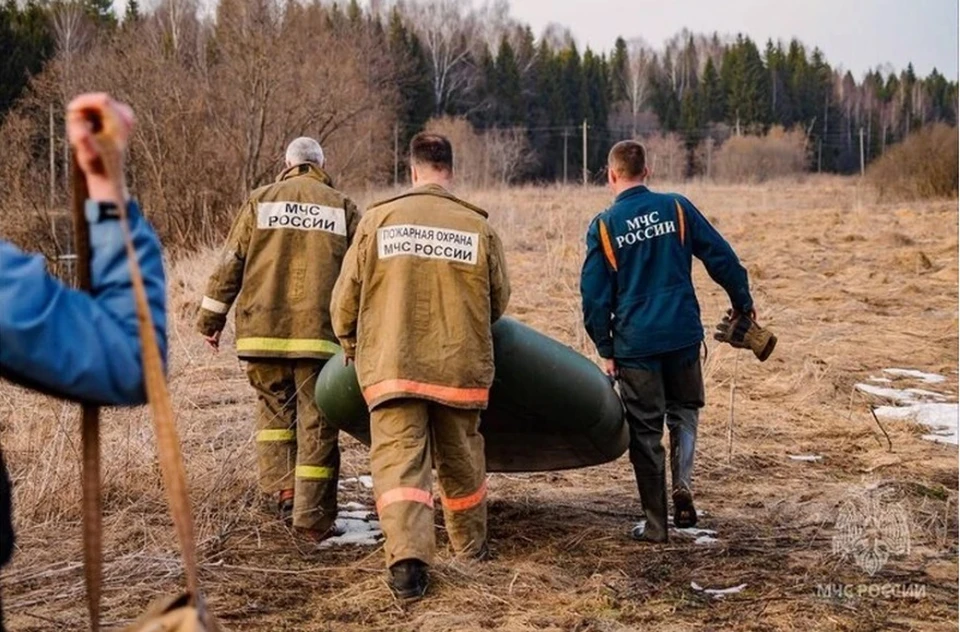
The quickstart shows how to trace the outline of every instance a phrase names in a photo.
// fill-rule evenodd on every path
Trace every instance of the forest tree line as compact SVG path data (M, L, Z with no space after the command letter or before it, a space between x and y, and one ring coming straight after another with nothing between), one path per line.
M867 163L918 129L936 121L956 125L958 86L936 70L920 78L912 67L871 71L860 78L829 64L822 53L796 40L755 42L748 37L680 32L659 47L638 38L617 38L606 52L580 48L569 31L555 25L538 34L512 18L505 1L476 6L465 0L317 2L290 0L221 0L211 8L194 0L161 0L147 9L130 0L123 15L115 15L108 0L5 0L0 17L0 118L7 149L0 161L4 201L21 203L41 214L56 203L66 175L61 118L64 104L77 90L105 89L132 103L140 118L132 149L132 178L146 202L166 207L161 230L189 243L217 224L248 190L273 178L287 140L301 134L315 136L327 147L335 177L374 187L404 180L403 150L412 135L429 125L466 126L477 142L477 159L499 181L512 183L602 180L605 154L616 140L635 136L655 146L669 138L680 154L672 172L680 176L710 175L710 160L731 138L774 134L801 142L806 170L845 173L859 171L861 134ZM203 208L202 227L188 211ZM37 187L39 173L49 185Z

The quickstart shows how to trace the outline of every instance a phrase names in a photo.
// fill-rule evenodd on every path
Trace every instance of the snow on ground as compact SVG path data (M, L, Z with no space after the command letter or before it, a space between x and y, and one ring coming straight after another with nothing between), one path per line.
M788 455L788 458L795 461L810 462L816 462L820 461L824 458L819 455L807 454L805 455Z
M372 477L368 475L361 475L363 476L341 479L338 484L338 489L343 489L348 484L358 484L367 490L373 489L373 484Z
M690 586L695 591L710 595L717 599L719 599L727 595L739 593L747 588L747 584L742 584L732 587L721 589L705 588L695 582L691 582Z
M335 536L322 541L318 546L324 548L352 545L357 546L377 546L383 538L382 530L373 510L361 507L361 510L341 511L335 523L337 529L342 531L341 535Z
M911 369L889 368L882 371L885 373L897 377L913 378L929 384L943 383L946 379L945 377L937 374L927 373L920 371Z
M718 542L716 530L697 528L684 528L682 529L671 526L669 530L671 537L675 538L681 536L692 539L695 545L711 545ZM634 529L642 529L645 525L647 520L642 520L634 526ZM701 518L705 516L705 512L698 512L698 517ZM672 525L673 521L672 516L668 516L668 523Z
M861 383L856 385L857 389L862 392L891 400L898 403L911 404L926 401L944 401L948 398L942 394L922 389L913 388L903 389L890 388Z
M960 406L956 403L924 403L905 406L885 406L874 409L878 418L888 420L911 420L931 428L933 432L925 435L921 438L931 441L958 445L958 417L960 417Z
M878 386L871 384L857 384L856 388L862 392L889 400L897 405L877 407L874 411L879 419L912 421L933 429L930 434L922 435L924 440L958 445L958 417L960 417L960 408L957 403L948 403L949 398L943 394L917 388L898 389ZM882 370L885 374L898 378L903 378L930 384L939 384L947 379L943 376L911 369L888 368ZM870 381L879 382L885 378L870 377Z

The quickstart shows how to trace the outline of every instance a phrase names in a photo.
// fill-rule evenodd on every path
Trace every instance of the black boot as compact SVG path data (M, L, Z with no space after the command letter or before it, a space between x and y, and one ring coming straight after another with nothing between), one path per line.
M667 423L670 433L670 459L672 478L672 496L674 512L674 523L677 528L691 528L696 526L698 517L693 502L692 481L696 444L698 417L698 410L694 408L678 408L668 408Z
M416 600L422 598L427 591L428 585L427 565L419 559L404 559L391 566L389 570L390 576L389 585L396 597L403 600Z
M665 478L661 476L637 478L637 482L645 517L645 524L636 526L632 532L632 537L639 541L655 543L667 543L669 538L667 523L667 504Z

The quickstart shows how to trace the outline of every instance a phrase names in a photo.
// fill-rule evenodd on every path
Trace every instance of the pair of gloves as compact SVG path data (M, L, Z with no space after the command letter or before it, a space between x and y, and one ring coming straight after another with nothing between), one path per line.
M717 324L713 339L727 343L736 348L750 349L762 363L772 354L777 342L777 337L770 331L759 325L751 315L739 313L729 309L721 322Z

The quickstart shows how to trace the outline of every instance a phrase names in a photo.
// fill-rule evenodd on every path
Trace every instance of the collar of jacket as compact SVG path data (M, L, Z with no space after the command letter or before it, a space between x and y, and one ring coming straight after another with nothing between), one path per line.
M488 213L484 210L465 201L455 196L443 187L437 184L427 184L416 187L414 187L400 194L376 203L367 208L368 210L405 197L420 195L429 195L446 198L454 202L479 214L485 218L488 218Z
M621 192L615 199L615 203L616 203L633 196L648 192L649 188L641 184L642 185L637 185L630 188Z
M281 172L275 181L279 182L303 175L313 178L328 186L333 186L332 178L320 167L310 163L302 163L288 168Z

